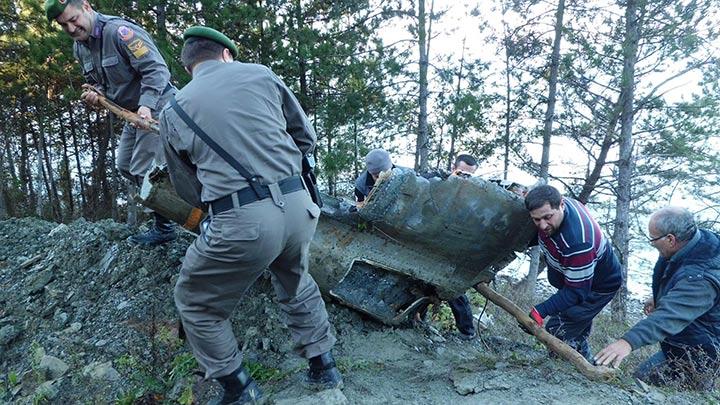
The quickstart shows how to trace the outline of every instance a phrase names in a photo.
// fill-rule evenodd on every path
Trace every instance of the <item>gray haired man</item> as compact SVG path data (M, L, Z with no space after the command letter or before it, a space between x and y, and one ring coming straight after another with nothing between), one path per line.
M720 235L707 230L697 228L692 214L687 209L676 207L667 207L657 211L651 216L648 227L648 242L660 253L653 272L652 297L646 302L644 310L647 317L639 322L620 339L601 350L595 357L596 364L618 366L630 352L644 346L660 342L660 351L640 365L636 371L636 377L647 382L660 385L675 381L686 387L712 389L714 379L710 376L720 365L720 246Z

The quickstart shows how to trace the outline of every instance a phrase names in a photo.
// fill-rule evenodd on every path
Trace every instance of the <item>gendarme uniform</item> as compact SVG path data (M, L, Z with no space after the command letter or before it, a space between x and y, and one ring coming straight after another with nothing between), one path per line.
M141 106L149 107L155 118L176 89L170 84L170 74L167 65L152 39L144 29L135 24L120 17L105 15L93 11L95 15L95 22L87 41L83 42L74 41L73 52L80 65L87 83L99 88L110 100L134 113ZM132 181L139 183L144 175L150 168L155 156L162 163L161 141L157 135L143 129L137 129L126 123L120 138L116 159L116 164L121 174ZM65 10L66 3L59 0L47 0L45 5L47 18L53 20Z
M73 47L75 57L79 62L87 82L100 88L110 100L131 111L136 111L141 106L148 106L156 119L159 112L175 91L174 87L170 84L170 74L165 61L147 32L139 26L120 18L97 13L95 25L87 43L75 42ZM157 135L149 131L125 124L120 139L117 154L117 167L126 178L138 182L151 167L154 158L162 162L161 144Z
M185 195L178 166L193 169L202 187L200 198L210 206L210 223L187 250L175 289L175 302L189 342L208 379L226 376L240 367L242 358L229 319L239 300L265 269L269 269L278 300L293 338L296 352L308 359L330 351L336 340L332 334L325 306L316 283L308 272L308 252L320 212L300 181L302 156L315 148L316 135L296 98L280 79L263 65L207 60L194 65L192 81L176 94L177 103L200 128L262 183L264 198L258 199L246 179L193 131L170 106L166 107L159 118L171 178L180 195Z
M84 13L89 12L94 22L87 41L74 41L73 52L80 65L87 82L102 91L108 99L124 108L134 112L141 106L149 107L154 118L177 90L170 84L170 72L155 44L146 31L137 25L119 17L104 15L87 8L82 4L78 6ZM152 166L154 158L159 165L165 162L159 135L153 132L132 126L126 122L121 135L116 155L116 166L122 175L138 185L142 182L143 177ZM145 245L156 245L175 239L174 225L167 219L156 213L154 227L147 232L131 236L129 240L134 243ZM68 5L68 1L54 0L46 0L45 5L46 16L50 20L55 19L63 13Z

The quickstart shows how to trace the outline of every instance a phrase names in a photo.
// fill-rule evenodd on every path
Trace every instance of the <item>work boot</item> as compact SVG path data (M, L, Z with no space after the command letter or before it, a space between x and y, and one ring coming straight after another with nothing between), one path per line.
M173 240L177 237L174 224L168 219L154 212L155 221L151 229L146 232L131 236L128 240L132 243L144 246L155 246L166 243Z
M307 375L307 381L311 388L320 389L324 389L343 388L343 381L342 376L336 366L336 364L330 351L320 355L309 359L309 369Z
M259 403L263 397L263 393L244 367L240 366L237 370L227 376L217 378L224 391L223 396L208 403L210 405L228 405L251 404Z

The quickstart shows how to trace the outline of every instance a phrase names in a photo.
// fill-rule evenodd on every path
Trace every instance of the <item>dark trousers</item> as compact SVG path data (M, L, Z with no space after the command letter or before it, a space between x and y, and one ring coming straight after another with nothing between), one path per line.
M458 331L466 335L475 335L476 331L474 326L472 310L468 297L464 294L454 299L448 300L447 302L453 314ZM423 320L427 317L428 306L426 305L418 309L419 314Z
M592 357L592 353L587 339L590 334L594 317L612 300L616 292L607 293L591 292L583 302L569 308L568 309L550 317L546 325L546 329L548 332L562 340L590 361Z
M471 306L468 298L466 294L462 294L462 295L454 299L448 301L448 304L453 314L458 331L466 335L475 335L476 331L475 330Z

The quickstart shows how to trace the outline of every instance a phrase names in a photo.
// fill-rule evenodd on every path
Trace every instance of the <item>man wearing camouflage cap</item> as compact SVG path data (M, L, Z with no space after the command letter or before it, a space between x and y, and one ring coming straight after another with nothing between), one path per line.
M93 10L87 0L46 0L44 6L48 20L55 20L74 41L73 50L87 82L100 90L112 101L144 118L155 117L176 90L170 82L170 72L155 44L146 31L134 23L118 17L101 14ZM116 165L122 175L140 186L145 173L152 167L153 157L161 164L163 159L159 137L152 132L126 124L121 135L117 152ZM148 232L132 236L129 241L139 244L152 246L173 240L176 236L173 224L155 212L155 225ZM84 91L81 96L88 105L98 106L98 96L94 92Z
M316 283L308 272L308 252L321 210L312 201L300 178L302 157L315 149L316 136L308 119L293 94L271 70L262 65L233 62L239 51L231 40L216 30L205 27L191 27L182 34L185 41L180 59L193 78L161 113L160 124L171 179L179 194L189 200L201 200L209 205L209 221L204 222L202 233L187 250L175 289L175 302L190 345L207 378L216 378L225 390L220 404L251 402L263 396L262 392L241 364L242 357L229 318L244 294L265 270L269 269L280 307L284 313L298 354L309 360L308 383L321 388L342 387L342 379L330 352L335 342L324 303ZM184 173L194 173L201 186L200 190L189 190Z

